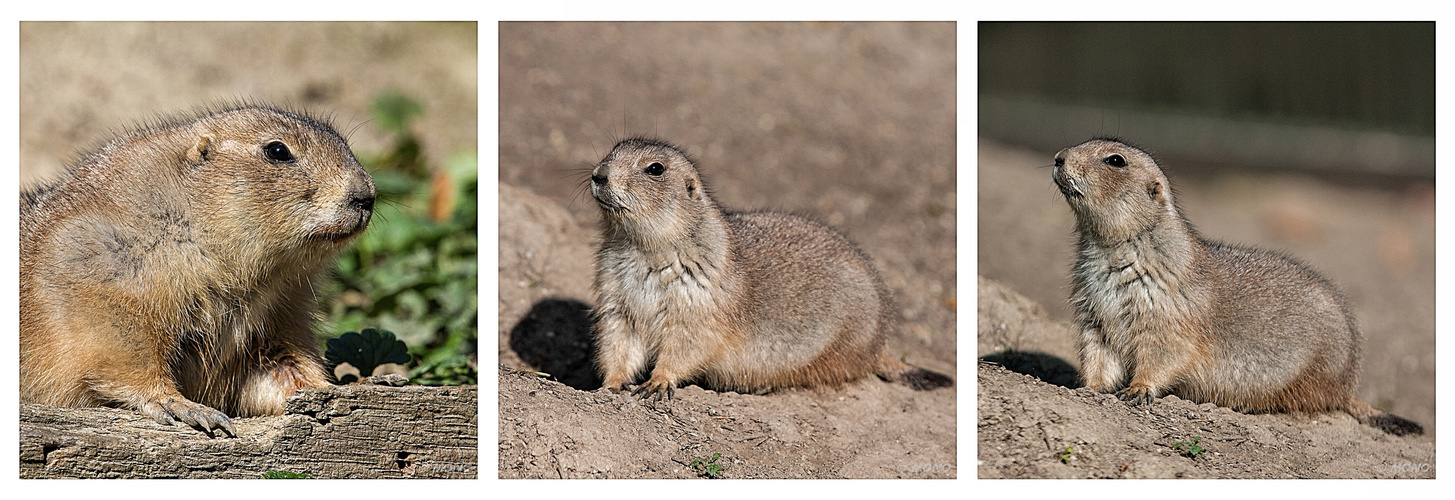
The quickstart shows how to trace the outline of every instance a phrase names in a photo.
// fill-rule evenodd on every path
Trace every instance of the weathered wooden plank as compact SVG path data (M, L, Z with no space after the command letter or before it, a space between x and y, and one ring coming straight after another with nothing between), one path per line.
M289 400L285 416L234 419L238 437L211 438L191 428L163 426L133 411L105 408L69 408L20 404L20 478L259 478L266 471L289 471L317 478L476 478L478 474L478 391L476 386L446 387L352 385L300 391Z

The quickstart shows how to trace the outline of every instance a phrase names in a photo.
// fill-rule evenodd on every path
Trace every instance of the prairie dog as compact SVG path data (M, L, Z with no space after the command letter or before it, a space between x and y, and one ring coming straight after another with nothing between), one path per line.
M951 385L949 377L909 366L884 353L886 338L893 327L895 314L888 293L870 259L840 234L823 225L801 217L770 212L732 213L721 211L708 194L693 161L674 146L656 140L628 139L619 143L592 171L591 192L601 209L603 240L597 256L595 274L597 359L607 390L623 390L650 364L650 378L633 391L643 396L670 397L678 384L695 380L717 390L764 393L778 388L840 384L872 374L922 390Z
M1379 411L1353 397L1359 365L1362 335L1344 296L1326 279L1292 258L1265 250L1227 245L1204 239L1191 227L1176 204L1165 173L1151 155L1117 140L1098 138L1056 153L1053 179L1076 216L1078 259L1073 270L1073 302L1082 330L1079 340L1082 376L1085 386L1103 393L1118 389L1119 398L1139 404L1168 393L1201 403L1210 402L1248 413L1346 411L1362 422L1395 435L1423 433L1420 424Z
M373 181L330 125L300 112L240 102L154 122L124 132L75 161L60 178L21 193L20 352L21 401L72 407L109 405L136 410L166 425L180 421L211 434L214 428L236 435L229 417L281 414L285 399L299 388L328 384L313 336L315 276L341 248L366 229L376 196Z

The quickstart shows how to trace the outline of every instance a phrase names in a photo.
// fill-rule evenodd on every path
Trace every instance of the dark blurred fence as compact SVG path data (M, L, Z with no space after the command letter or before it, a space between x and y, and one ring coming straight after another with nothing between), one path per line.
M1434 23L984 23L978 23L979 135L1040 148L1062 147L1096 135L1117 135L1144 144L1166 156L1195 157L1211 161L1249 165L1425 177L1434 176Z

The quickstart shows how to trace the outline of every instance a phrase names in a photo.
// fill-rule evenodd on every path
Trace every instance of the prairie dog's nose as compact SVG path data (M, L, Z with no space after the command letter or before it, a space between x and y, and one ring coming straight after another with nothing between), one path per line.
M369 193L351 193L349 201L349 206L354 209L365 212L371 212L373 208L375 200L375 195L371 192Z
M370 175L361 167L356 167L356 174L350 183L347 195L347 206L353 209L372 212L376 198L376 192L375 185Z

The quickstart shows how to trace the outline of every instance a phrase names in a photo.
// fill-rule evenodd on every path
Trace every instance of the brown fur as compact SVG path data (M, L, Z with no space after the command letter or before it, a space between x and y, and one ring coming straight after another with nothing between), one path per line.
M723 213L708 196L693 162L673 146L652 140L632 139L620 142L593 170L591 190L603 212L603 239L596 266L597 361L607 389L619 390L635 380L650 363L654 365L649 379L636 392L667 397L679 384L694 380L719 390L764 393L782 387L835 385L873 374L923 390L951 384L946 376L910 367L884 354L885 340L894 323L888 294L869 258L838 233L806 218L774 213Z
M285 398L297 389L327 384L312 332L314 277L339 249L364 230L372 212L375 186L340 136L327 124L302 114L244 102L130 130L77 160L61 178L21 194L20 325L21 401L73 407L107 405L135 409L167 425L179 420L210 433L216 427L233 434L228 416L281 414Z
M1247 412L1320 412L1342 409L1365 423L1395 434L1422 433L1419 424L1377 411L1354 398L1362 337L1345 298L1323 277L1289 257L1261 250L1229 246L1203 239L1182 216L1163 171L1148 153L1114 140L1096 139L1058 152L1053 179L1076 214L1079 256L1073 272L1073 303L1083 328L1079 345L1085 386L1105 393L1117 389L1120 398L1140 404L1169 392L1197 402L1209 402Z

